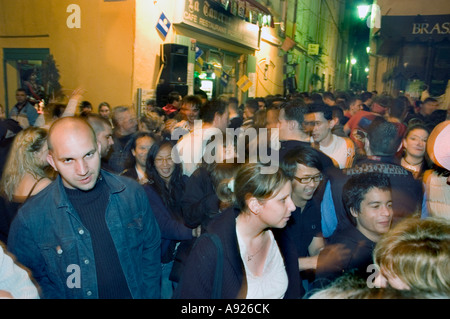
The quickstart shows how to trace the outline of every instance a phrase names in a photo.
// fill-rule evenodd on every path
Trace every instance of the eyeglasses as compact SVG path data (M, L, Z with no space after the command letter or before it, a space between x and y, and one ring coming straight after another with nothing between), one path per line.
M296 176L294 176L294 179L298 181L299 183L303 184L307 184L314 180L314 182L320 182L323 178L322 174L321 174L310 177L306 177L300 178Z

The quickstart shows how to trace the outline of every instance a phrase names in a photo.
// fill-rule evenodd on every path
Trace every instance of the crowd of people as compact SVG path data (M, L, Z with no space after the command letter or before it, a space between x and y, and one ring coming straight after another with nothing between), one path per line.
M96 109L83 98L83 89L74 91L67 104L53 103L38 108L27 101L25 90L17 89L17 102L7 117L0 119L1 156L0 209L0 298L171 299L317 299L450 298L450 160L449 151L450 117L436 99L429 97L422 101L403 96L395 97L374 92L344 92L300 93L249 98L240 105L237 97L210 98L169 92L165 106L158 106L155 100L148 100L138 114L133 107L101 102Z

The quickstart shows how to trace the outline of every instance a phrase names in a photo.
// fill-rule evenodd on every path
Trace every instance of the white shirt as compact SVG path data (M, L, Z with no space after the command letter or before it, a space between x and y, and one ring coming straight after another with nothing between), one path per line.
M214 134L219 139L218 143L214 143L215 148L217 151L217 146L220 145L220 140L219 136L223 138L223 135L219 129L214 127L204 129L200 128L194 127L194 130L190 132L185 135L178 141L176 146L180 160L183 166L183 174L189 176L193 173L200 163L202 163L203 156L205 153L207 143ZM211 154L211 150L209 146L208 148L209 154ZM214 148L213 145L210 147Z
M247 294L246 299L281 299L283 298L288 287L288 278L283 259L278 246L274 238L272 231L268 230L270 237L271 244L265 262L262 275L258 276L254 275L248 267L246 261L247 249L237 230L236 230L240 252L245 268L247 283Z
M336 162L340 169L346 168L348 162L350 157L354 157L354 150L347 147L347 142L343 137L332 134L332 141L329 145L325 147L321 145L319 147L320 150L331 158L332 158L336 165Z

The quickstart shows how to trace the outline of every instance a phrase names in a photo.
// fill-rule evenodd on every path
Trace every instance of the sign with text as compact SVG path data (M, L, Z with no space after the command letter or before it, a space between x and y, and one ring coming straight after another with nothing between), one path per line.
M318 55L319 53L319 44L308 44L308 55Z
M241 19L237 16L232 15L229 11L225 10L221 4L217 2L209 0L186 0L180 1L183 5L176 8L174 24L179 24L194 28L210 35L224 40L228 42L233 42L237 45L244 46L253 49L258 48L258 34L259 30L258 26Z
M253 83L250 80L246 75L243 75L238 81L236 84L239 88L241 91L245 92L251 87Z

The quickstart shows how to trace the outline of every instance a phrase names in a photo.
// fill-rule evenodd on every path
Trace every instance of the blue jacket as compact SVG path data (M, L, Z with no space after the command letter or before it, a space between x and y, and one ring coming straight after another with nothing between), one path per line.
M34 278L40 286L42 298L87 298L94 299L98 298L98 291L94 255L89 232L82 224L77 213L68 199L60 176L59 177L54 182L23 205L12 223L8 240L8 248L17 257L18 261L30 269ZM161 237L159 228L144 190L137 182L129 178L114 175L102 170L101 174L110 189L110 197L105 216L131 294L133 298L160 298L160 251Z
M22 113L25 114L28 120L30 126L34 126L35 122L39 115L37 111L33 105L31 103L27 102L25 106L24 106L20 112L18 109L17 104L12 108L10 112L9 117L14 119Z

